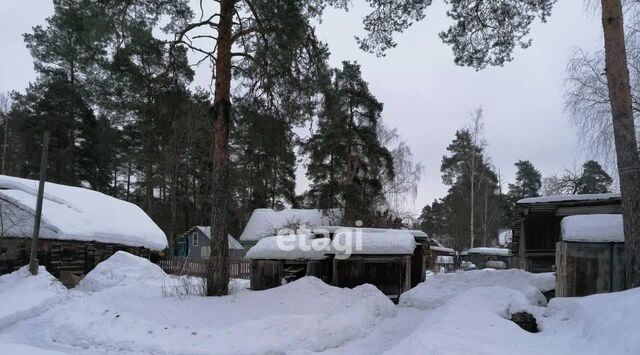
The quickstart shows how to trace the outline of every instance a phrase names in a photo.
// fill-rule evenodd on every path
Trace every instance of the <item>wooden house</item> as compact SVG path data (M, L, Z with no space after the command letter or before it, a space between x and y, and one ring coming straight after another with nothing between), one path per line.
M549 196L523 199L517 202L513 212L512 241L510 248L512 252L517 258L519 267L531 272L552 272L556 263L556 243L560 241L561 221L564 217L576 215L611 214L621 214L621 202L619 194L609 193L607 194L594 194L559 196Z
M210 227L206 226L194 226L182 234L180 237L178 256L184 257L195 261L204 260L208 260L211 250L211 238ZM230 235L228 235L229 256L231 260L239 260L244 257L245 249L237 240Z
M130 203L88 189L55 184L46 182L45 186L40 233L40 241L37 253L40 264L46 267L49 272L58 277L65 273L71 273L80 276L88 272L98 263L120 250L144 257L152 257L167 248L167 238L163 231L138 207ZM8 273L28 263L34 222L38 181L0 175L0 273Z
M477 248L472 248L465 251L460 254L463 260L474 264L477 269L491 268L496 269L506 269L512 267L512 256L510 250L505 248L475 247Z
M556 246L556 258L557 262L556 277L556 296L563 297L585 296L598 293L621 291L625 289L625 272L624 235L621 215L610 214L602 215L581 215L564 217L561 222L561 239Z

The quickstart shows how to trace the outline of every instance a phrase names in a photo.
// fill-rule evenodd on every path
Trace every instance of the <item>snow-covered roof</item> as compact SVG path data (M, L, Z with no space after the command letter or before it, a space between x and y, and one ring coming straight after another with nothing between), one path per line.
M243 250L244 248L238 241L229 234L228 235L228 243L229 249ZM198 226L194 227L196 228L208 238L211 239L210 227L208 226Z
M428 234L421 230L408 230L408 232L409 232L416 237L424 238L428 238Z
M321 226L326 226L337 223L341 218L341 212L337 209L333 209L325 211L318 209L287 209L279 211L266 208L262 208L254 210L240 237L240 241L257 241L265 237L276 235L279 230L294 225L305 225L309 228Z
M354 230L350 228L336 231L334 235L333 242L334 253L337 255L344 254L346 250L354 255L374 255L378 254L391 255L408 255L412 254L416 246L414 236L409 232L405 230L388 230L383 232L379 231L374 232L366 231L362 231L354 233Z
M329 250L331 241L329 238L321 238L313 239L313 235L307 234L301 235L286 235L266 237L258 241L247 253L245 259L265 259L288 260L320 260L326 258L326 255Z
M448 253L453 253L455 252L454 249L441 246L430 246L430 249L434 251L436 251Z
M519 204L527 204L544 203L555 202L578 201L604 201L612 199L620 199L620 193L603 193L601 194L590 194L568 195L553 195L547 196L526 198L522 199L517 202Z
M135 205L88 189L57 184L47 182L45 186L40 234L40 238L64 240L93 241L139 247L144 247L154 250L162 250L168 246L166 235L141 208ZM0 201L2 209L0 216L4 230L0 230L0 236L13 237L31 237L33 228L38 186L38 181L0 175Z
M505 248L499 248L479 247L475 247L477 248L472 248L465 251L469 254L477 254L494 255L507 256L511 255L510 250Z
M454 259L453 256L437 256L436 259L436 263L439 264L452 264L454 263Z
M624 236L622 215L618 214L596 214L592 215L577 215L564 217L561 222L561 235L563 240L568 241L599 242L624 242Z

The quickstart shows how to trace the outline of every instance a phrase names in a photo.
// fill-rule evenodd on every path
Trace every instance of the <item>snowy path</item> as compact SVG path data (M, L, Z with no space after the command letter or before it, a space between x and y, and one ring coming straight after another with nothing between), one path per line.
M5 318L5 326L0 328L0 347L3 353L24 354L308 354L510 354L640 354L640 340L635 334L635 321L640 318L640 288L620 293L573 299L556 299L547 306L541 292L553 284L549 275L534 275L519 270L470 272L458 274L436 275L402 296L399 306L394 305L373 286L366 285L352 289L341 289L329 286L314 278L306 278L271 290L255 292L236 287L233 294L225 297L209 298L195 296L167 297L162 294L163 284L182 281L167 276L155 265L125 253L118 253L91 272L76 290L66 291L44 273L39 279L17 274L0 276L0 321ZM542 330L536 334L527 333L507 319L513 312L526 311L535 315Z
M382 354L396 346L408 335L415 331L421 324L424 320L426 311L414 308L404 307L398 307L398 314L394 317L385 319L380 323L366 336L362 338L353 340L336 348L324 351L322 354L337 354L364 355Z

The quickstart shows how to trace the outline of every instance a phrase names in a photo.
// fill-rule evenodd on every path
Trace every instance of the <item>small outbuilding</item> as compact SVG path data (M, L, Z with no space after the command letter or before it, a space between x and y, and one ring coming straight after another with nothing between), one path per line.
M597 293L613 292L624 290L625 286L625 271L624 238L622 219L622 215L614 214L597 214L595 215L581 215L564 217L561 222L561 239L556 246L556 258L557 262L556 279L556 296L563 297L585 296Z
M273 288L298 279L305 276L315 276L330 284L332 280L331 276L332 268L328 254L331 242L330 238L316 238L311 233L302 235L292 235L274 236L263 238L247 252L245 258L251 261L250 286L252 290L263 290Z
M512 252L517 258L519 267L530 272L552 272L556 263L556 243L560 242L561 220L567 216L605 214L621 214L621 202L620 195L616 193L607 193L605 194L592 194L557 196L548 196L523 199L517 202L513 212L512 237L510 248Z
M258 290L272 288L303 276L315 276L334 286L343 287L355 287L366 283L374 285L392 300L397 301L402 293L411 288L412 278L412 259L416 246L416 238L411 232L404 230L370 229L362 229L346 227L330 227L318 232L292 236L276 236L263 238L247 252L246 258L251 260L251 289Z
M479 269L489 268L498 269L506 269L511 267L512 265L511 259L512 255L509 249L501 248L477 247L475 248L471 248L460 254L464 261L473 263Z
M211 235L209 226L195 226L184 232L180 237L178 256L185 257L191 260L197 261L202 260L208 260L211 250ZM237 240L230 235L228 235L228 239L229 255L231 260L239 260L244 257L245 249Z
M339 287L355 287L367 283L375 286L392 300L397 303L401 294L411 288L411 261L416 245L414 236L406 230L390 230L383 232L362 232L361 243L347 231L338 230L333 237L334 252L333 265L333 285ZM346 254L345 250L349 250L350 254ZM335 246L340 246L339 251Z
M50 273L57 277L72 274L80 276L92 270L95 265L108 258L117 251L122 250L142 257L152 257L166 248L168 243L165 234L142 209L131 203L89 189L46 182L45 185L40 233L40 240L37 256L41 265L45 266ZM0 274L11 272L28 263L34 223L38 185L38 181L0 175Z

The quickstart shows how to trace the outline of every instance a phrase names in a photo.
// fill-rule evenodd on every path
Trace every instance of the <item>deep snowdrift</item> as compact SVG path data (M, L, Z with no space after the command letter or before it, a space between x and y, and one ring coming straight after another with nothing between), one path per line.
M534 274L517 269L508 270L478 270L454 273L437 274L400 296L400 305L420 308L431 309L439 307L446 303L456 296L468 290L479 287L496 286L513 289L523 294L532 304L545 305L547 300L542 293L555 288L555 279L552 273Z
M151 283L152 286L162 282L168 277L164 271L158 266L147 260L122 251L118 251L106 260L100 263L90 272L83 278L79 285L80 288L90 291L98 291L117 286L128 286L132 287L141 286L145 283Z
M67 291L65 287L42 267L39 268L39 272L36 276L32 276L28 270L27 265L12 273L0 276L0 330L16 322L33 317L44 310L51 305L60 301L66 295Z
M94 353L100 351L115 353L131 352L209 354L214 353L237 354L298 351L319 351L339 346L349 341L363 336L384 319L396 315L396 308L391 301L372 285L366 285L351 289L343 289L330 286L315 278L308 277L275 289L257 292L236 289L242 283L234 282L235 293L225 297L204 297L194 296L182 299L162 296L162 284L169 276L147 260L123 252L115 254L88 274L68 302L59 305L43 313L36 319L21 322L0 336L0 342L24 343L29 345L68 352Z
M515 354L640 354L640 338L636 336L635 321L640 318L640 289L617 293L577 298L553 299L546 307L542 292L553 287L553 276L549 274L530 274L520 270L491 271L485 270L432 276L425 282L402 296L400 306L395 306L376 288L366 285L351 289L335 288L311 276L271 290L254 292L246 289L246 282L232 281L232 295L221 297L163 297L162 286L167 280L181 280L168 275L147 260L124 253L117 253L89 274L78 289L67 291L43 270L38 277L29 277L24 270L0 278L1 309L5 319L13 318L0 329L0 349L21 353L121 354L138 353L169 354L255 354L278 353L307 354L313 352L337 354ZM509 320L511 314L525 310L535 316L541 331L535 334L526 332ZM39 295L32 300L27 295Z

